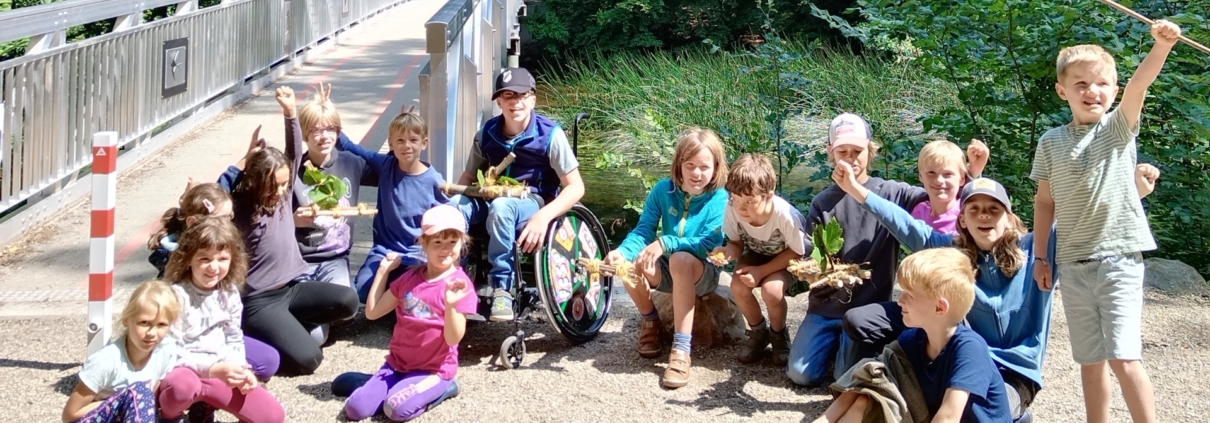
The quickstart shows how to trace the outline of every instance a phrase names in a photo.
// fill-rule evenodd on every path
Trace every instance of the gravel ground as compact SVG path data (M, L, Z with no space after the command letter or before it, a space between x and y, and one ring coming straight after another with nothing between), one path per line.
M498 370L492 363L500 342L513 331L512 324L472 324L461 347L460 396L432 410L422 421L670 421L810 421L825 409L830 399L823 390L793 388L781 369L768 364L747 366L734 361L738 348L695 350L691 385L671 392L659 387L665 361L640 359L634 351L638 317L632 305L616 304L612 318L596 340L573 347L542 321L523 324L525 331L535 333L527 343L528 355L520 370ZM7 421L56 422L82 362L83 337L61 333L82 334L84 317L6 320L0 327L0 379L9 381L0 394L0 413ZM1159 421L1210 421L1210 352L1210 300L1197 297L1171 297L1149 291L1145 311L1145 363L1156 388ZM267 385L285 405L291 422L344 421L343 399L330 395L329 381L342 371L372 371L381 365L390 333L389 325L360 319L336 332L317 375L274 379ZM1036 422L1083 422L1078 367L1072 362L1060 297L1056 303L1045 377L1047 384L1034 406ZM1115 384L1114 421L1129 421L1128 413ZM791 329L795 331L804 307L792 307ZM220 415L221 421L235 421L230 415Z

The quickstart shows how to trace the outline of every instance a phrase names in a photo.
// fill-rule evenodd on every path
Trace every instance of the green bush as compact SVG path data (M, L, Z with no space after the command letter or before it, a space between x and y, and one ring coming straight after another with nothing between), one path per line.
M1047 129L1070 122L1069 108L1055 95L1055 58L1062 47L1089 42L1102 45L1118 59L1119 82L1123 87L1153 43L1148 26L1097 2L1064 0L1049 2L1022 0L932 0L920 1L860 0L858 5L865 22L853 28L839 18L830 20L839 29L869 44L908 58L929 75L948 84L957 94L958 102L927 114L922 121L926 129L946 132L958 139L981 137L991 146L992 161L987 173L1003 182L1014 195L1014 206L1024 218L1032 218L1032 198L1037 186L1028 177L1037 140ZM1206 103L1210 95L1210 56L1178 44L1147 99L1139 139L1140 161L1153 163L1164 172L1156 192L1145 200L1154 233L1160 244L1158 255L1188 262L1204 274L1210 274L1210 181L1204 176L1210 172L1210 106ZM1180 24L1188 37L1206 42L1210 37L1210 6L1204 1L1143 0L1123 3L1148 16L1165 17Z

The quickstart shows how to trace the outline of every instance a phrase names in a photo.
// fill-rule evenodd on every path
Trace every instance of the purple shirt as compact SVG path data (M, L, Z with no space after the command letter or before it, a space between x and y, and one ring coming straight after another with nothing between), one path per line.
M962 209L957 205L960 203L953 203L956 205L939 216L934 217L930 201L925 201L920 203L911 210L911 216L918 220L923 221L936 231L947 235L958 236L957 221Z
M255 293L279 288L303 274L309 268L302 257L295 235L295 224L290 197L281 198L272 214L267 216L256 215L255 208L256 200L237 193L233 195L234 205L234 222L244 236L249 258L249 269L247 277L247 294L251 295ZM291 169L298 169L301 165L302 136L300 127L297 119L285 118L286 145L285 154L292 163Z
M447 281L461 279L468 284L469 294L457 303L456 310L464 314L476 313L478 298L474 292L471 280L460 268L442 278L430 281L424 278L425 265L412 269L390 284L390 291L398 300L396 311L396 322L385 362L398 372L419 371L436 372L443 380L452 380L456 374L458 366L458 345L447 345L444 337L445 319L445 297Z

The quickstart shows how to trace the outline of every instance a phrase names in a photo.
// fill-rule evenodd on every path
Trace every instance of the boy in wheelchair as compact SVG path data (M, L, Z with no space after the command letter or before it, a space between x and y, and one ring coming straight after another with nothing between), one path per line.
M536 84L531 74L525 68L507 68L495 79L495 89L492 98L503 113L487 121L475 137L472 150L458 184L468 185L477 180L475 172L498 164L512 152L516 160L500 173L527 185L532 193L526 198L501 197L490 201L463 195L454 196L449 202L462 211L471 227L485 223L488 236L487 255L492 300L489 319L493 321L512 321L515 317L513 300L517 271L516 250L531 254L542 246L550 223L571 209L582 197L585 191L577 159L565 133L559 124L535 112Z

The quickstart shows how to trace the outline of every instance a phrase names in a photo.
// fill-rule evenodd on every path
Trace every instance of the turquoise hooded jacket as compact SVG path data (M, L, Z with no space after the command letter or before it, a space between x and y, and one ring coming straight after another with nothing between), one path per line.
M723 189L718 189L695 196L690 196L674 184L670 178L665 178L656 183L646 200L645 206L637 225L625 239L618 248L626 260L633 262L645 247L656 240L657 236L663 241L665 257L680 251L688 252L701 259L705 260L710 251L723 244L724 239L721 229L728 200L728 193ZM658 226L660 231L656 232Z

